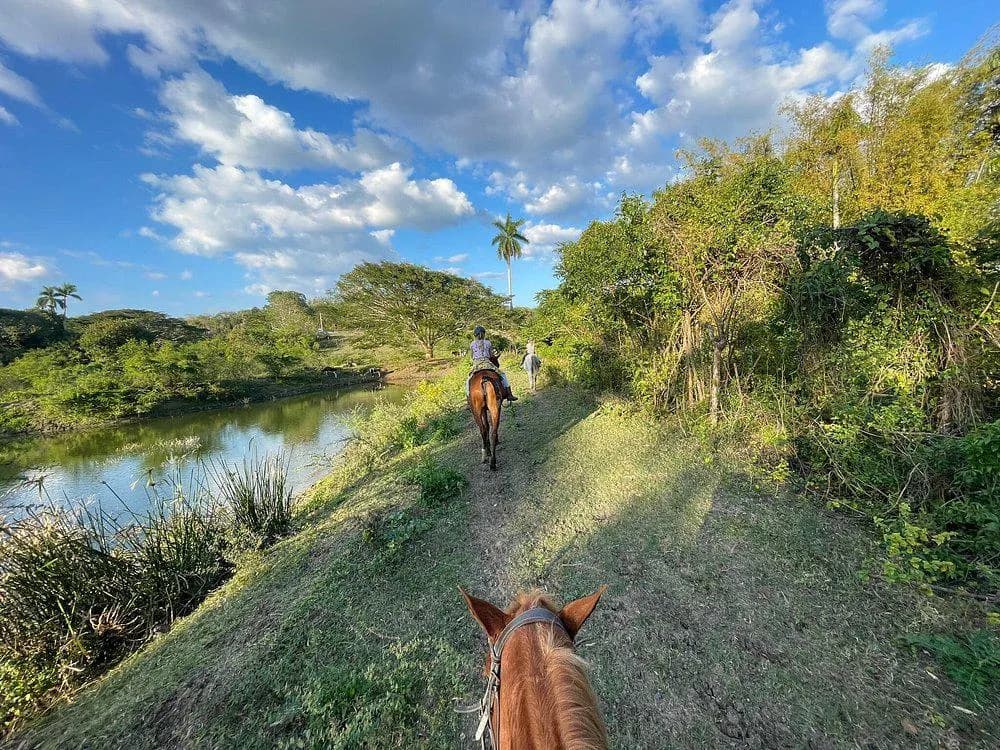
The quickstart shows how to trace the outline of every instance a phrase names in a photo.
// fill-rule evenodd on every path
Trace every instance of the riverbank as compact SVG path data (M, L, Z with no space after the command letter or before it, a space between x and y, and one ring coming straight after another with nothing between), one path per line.
M98 676L127 654L141 647L151 634L168 630L174 617L189 611L244 558L244 550L270 538L271 513L245 510L271 497L296 495L327 473L335 455L349 443L354 426L374 410L400 403L409 389L403 386L357 386L212 412L149 420L138 426L104 428L0 445L0 646L0 738L9 722L21 720ZM233 491L234 471L248 477L250 494Z
M226 397L218 399L195 398L170 400L163 403L145 414L123 418L95 417L84 423L69 424L43 423L33 429L17 431L0 431L0 442L43 436L47 436L90 429L135 424L152 419L228 409L243 405L316 392L382 382L386 379L387 370L377 367L362 368L330 368L326 371L320 371L313 377L303 377L242 381L237 388L228 389Z
M331 476L316 486L298 509L299 532L259 557L165 635L21 736L18 747L186 748L361 747L462 747L470 744L472 720L453 709L479 698L484 644L457 593L458 585L503 604L519 589L538 585L566 600L611 585L578 645L590 664L614 747L990 747L1000 740L986 710L969 702L939 666L899 645L908 634L967 627L984 619L977 603L928 597L857 574L878 551L866 530L790 496L756 496L695 440L611 401L600 401L574 388L549 387L505 410L498 473L483 469L457 373L437 386L424 387L404 410L375 410L369 431ZM468 484L464 492L435 504L423 500L415 469L458 472ZM522 375L513 371L515 391L525 392Z
M454 357L448 358L439 358L431 360L423 360L385 370L385 378L386 382L404 385L412 385L429 380L435 380L446 376L454 370L458 359Z

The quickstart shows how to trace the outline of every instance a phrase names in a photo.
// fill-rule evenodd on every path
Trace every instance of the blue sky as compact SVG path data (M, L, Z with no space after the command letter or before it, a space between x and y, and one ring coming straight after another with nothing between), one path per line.
M576 237L591 219L608 216L622 190L649 193L676 176L675 150L703 136L727 138L780 126L779 106L785 99L847 91L858 83L870 50L887 42L906 65L954 64L999 18L991 3L863 0L700 2L696 0L560 0L519 3L471 0L357 2L245 0L242 9L221 0L0 0L0 307L30 307L41 285L73 280L84 298L71 313L124 306L186 314L260 305L268 289L293 289L318 297L359 261L398 258L475 277L505 292L503 268L490 245L492 219L508 211L526 219L530 246L514 270L516 302L531 305L536 291L553 285L554 248Z

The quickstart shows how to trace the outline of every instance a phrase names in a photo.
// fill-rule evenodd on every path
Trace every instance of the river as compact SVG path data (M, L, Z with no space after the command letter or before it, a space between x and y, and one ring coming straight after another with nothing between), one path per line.
M205 482L205 465L239 462L254 451L261 455L284 450L289 462L289 477L296 493L302 491L329 471L332 457L342 450L349 433L348 418L358 411L367 412L380 400L399 402L409 388L391 385L374 388L370 386L308 394L236 407L153 419L122 425L0 443L0 508L21 516L29 508L50 504L65 505L83 500L114 514L124 503L132 512L141 513L148 505L152 482L162 484L169 475L191 483Z

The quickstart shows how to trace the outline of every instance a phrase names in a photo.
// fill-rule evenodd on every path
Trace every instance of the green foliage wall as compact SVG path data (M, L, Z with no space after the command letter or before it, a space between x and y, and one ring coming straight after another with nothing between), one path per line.
M707 141L687 156L684 176L655 194L652 204L626 194L612 220L592 223L578 240L563 247L558 268L560 287L541 295L532 333L554 336L549 362L583 383L627 392L644 405L706 422L715 441L727 439L753 461L757 474L797 481L835 507L849 507L868 516L885 541L884 574L931 585L952 578L994 587L1000 558L1000 508L994 452L1000 407L1000 273L1000 150L991 82L1000 72L996 49L970 56L963 66L932 80L927 70L893 69L882 51L875 55L866 87L837 103L814 100L791 107L794 128L779 148L767 138L749 137L732 146Z
M47 330L50 337L41 347L26 349L22 342L18 357L0 369L0 433L81 426L117 418L141 416L178 400L226 400L251 395L262 381L278 378L318 377L324 363L316 346L309 321L267 308L197 320L210 325L205 327L150 311L132 310L110 311L69 319L64 330L62 319L46 313L25 313L3 317L18 322L20 332L27 324L42 326L50 320L57 329L40 328L30 335L40 339ZM34 340L22 334L21 342Z

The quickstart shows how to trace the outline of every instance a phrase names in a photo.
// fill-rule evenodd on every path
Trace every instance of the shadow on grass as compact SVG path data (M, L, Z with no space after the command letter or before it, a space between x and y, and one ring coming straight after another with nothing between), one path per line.
M661 493L623 493L620 509L588 532L576 533L566 544L549 549L547 562L534 582L568 599L608 582L610 589L584 635L583 655L592 661L595 689L602 696L610 731L616 747L643 748L712 746L785 747L879 746L894 747L989 746L993 730L987 719L955 708L963 702L950 684L929 675L899 647L900 637L928 619L942 617L935 603L911 591L860 579L858 573L871 547L857 529L791 499L755 498L736 493L723 476L714 477L698 465L686 464Z

